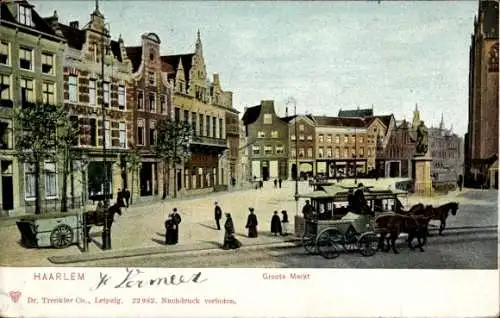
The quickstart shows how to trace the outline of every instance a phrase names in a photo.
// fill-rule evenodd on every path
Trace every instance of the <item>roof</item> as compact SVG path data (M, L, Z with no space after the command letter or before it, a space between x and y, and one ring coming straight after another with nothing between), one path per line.
M245 126L251 124L257 120L260 114L262 106L260 105L255 106L246 108L245 112L242 118L242 120Z
M120 62L122 62L122 58L121 54L120 43L117 41L113 41L112 39L111 44L111 50L113 54L118 60Z
M381 116L373 116L365 117L364 119L367 126L371 124L374 120L378 118L386 127L389 127L393 115L383 115Z
M5 21L19 25L24 27L23 32L38 34L42 32L51 36L59 38L62 40L62 38L55 33L55 32L45 20L33 9L32 12L32 21L35 26L29 27L19 23L12 14L7 4L3 2L0 5L0 20ZM25 4L31 7L34 7L26 1L20 1L17 3ZM28 29L29 31L25 30Z
M480 14L484 13L483 28L486 38L498 39L499 35L498 30L498 22L499 16L498 5L499 5L498 1L480 1L480 6L479 10Z
M363 119L358 117L339 117L319 116L312 116L312 118L316 123L317 125L322 126L330 126L351 127L365 127L365 123Z
M142 60L142 46L136 46L134 47L126 47L126 50L127 56L132 63L133 72L136 72L139 68L141 64Z
M292 115L294 116L280 117L281 120L287 122L287 123L291 121L296 117L298 116Z
M78 29L59 23L59 27L64 37L67 41L68 46L75 49L80 50L81 50L86 40L85 34L85 30L82 30Z
M187 54L181 54L175 55L161 56L162 66L163 71L173 75L174 79L181 60L184 69L186 85L188 85L190 77L189 76L192 65L192 59L195 53L191 53Z
M358 109L360 108L353 110L339 110L338 115L338 117L362 117L373 116L373 110L372 108L368 109Z
M298 196L303 198L320 199L326 199L330 198L337 202L343 202L347 201L350 190L350 188L343 187L336 184L335 185L322 187L318 190L300 195ZM406 191L380 188L366 187L368 188L364 191L364 195L366 200L380 199L389 199L394 198L400 195L405 195L409 194Z

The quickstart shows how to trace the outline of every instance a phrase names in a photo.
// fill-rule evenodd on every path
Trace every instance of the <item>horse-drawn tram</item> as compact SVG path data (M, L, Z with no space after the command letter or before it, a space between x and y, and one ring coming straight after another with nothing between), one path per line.
M92 226L103 226L103 231L110 231L113 221L115 212L121 215L120 209L116 203L108 209L98 208L94 211L80 212L58 212L36 215L23 216L16 223L21 235L21 244L26 247L34 248L39 247L43 247L64 248L74 244L86 250L89 240L89 233Z
M393 211L402 210L404 207L399 198L408 194L404 191L387 189L375 189L371 187L345 187L337 185L319 187L316 191L298 196L306 200L306 205L303 210L303 216L297 216L295 222L305 225L296 229L303 232L303 246L308 253L318 253L325 258L335 258L343 251L358 251L364 256L374 255L378 248L379 240L378 230L374 228L374 217L388 211L390 206Z

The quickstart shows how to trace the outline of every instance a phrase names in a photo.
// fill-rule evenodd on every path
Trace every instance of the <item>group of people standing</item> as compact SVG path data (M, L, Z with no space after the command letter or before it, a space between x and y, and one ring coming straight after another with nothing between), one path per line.
M224 225L225 234L224 236L223 249L238 249L242 244L235 238L235 232L234 223L230 213L225 213L226 217L226 221ZM271 222L271 232L275 235L279 234L282 235L287 235L288 227L288 217L287 212L284 210L282 211L283 217L281 221L275 210ZM249 238L254 238L258 237L258 220L257 216L254 212L254 208L249 207L249 213L245 227L247 229ZM221 230L220 224L220 220L222 217L222 210L216 201L215 206L214 213L217 230Z
M129 190L126 188L125 187L122 191L119 187L117 194L117 203L118 203L120 207L129 207L129 203L131 195Z
M274 182L274 188L278 188L279 185L279 188L282 188L282 184L283 180L280 178L278 179L274 179L273 184Z

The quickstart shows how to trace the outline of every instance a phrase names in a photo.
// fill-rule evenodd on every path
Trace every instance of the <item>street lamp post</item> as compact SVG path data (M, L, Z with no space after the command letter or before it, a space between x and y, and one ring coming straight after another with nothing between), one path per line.
M355 135L355 148L354 161L355 159L354 166L354 174L355 180L354 178L354 183L357 184L357 156L358 152L357 145L357 129L358 128L354 127Z
M102 122L103 140L102 144L103 148L104 182L103 192L104 196L103 205L105 215L109 207L109 200L108 187L109 185L108 180L107 157L106 141L105 108L105 55L106 57L105 48L105 38L110 32L106 29L106 25L110 30L110 26L108 23L104 23L102 32L101 37L101 73L102 77L101 84L102 99L101 103L102 117ZM102 249L105 250L111 249L111 235L110 230L108 225L107 214L104 218L104 228L102 234Z

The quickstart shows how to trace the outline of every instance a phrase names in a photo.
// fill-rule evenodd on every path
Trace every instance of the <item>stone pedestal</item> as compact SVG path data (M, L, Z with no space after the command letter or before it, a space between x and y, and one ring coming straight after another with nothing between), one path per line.
M432 174L431 176L432 158L429 156L416 156L412 159L413 163L414 189L415 194L423 196L432 196Z

